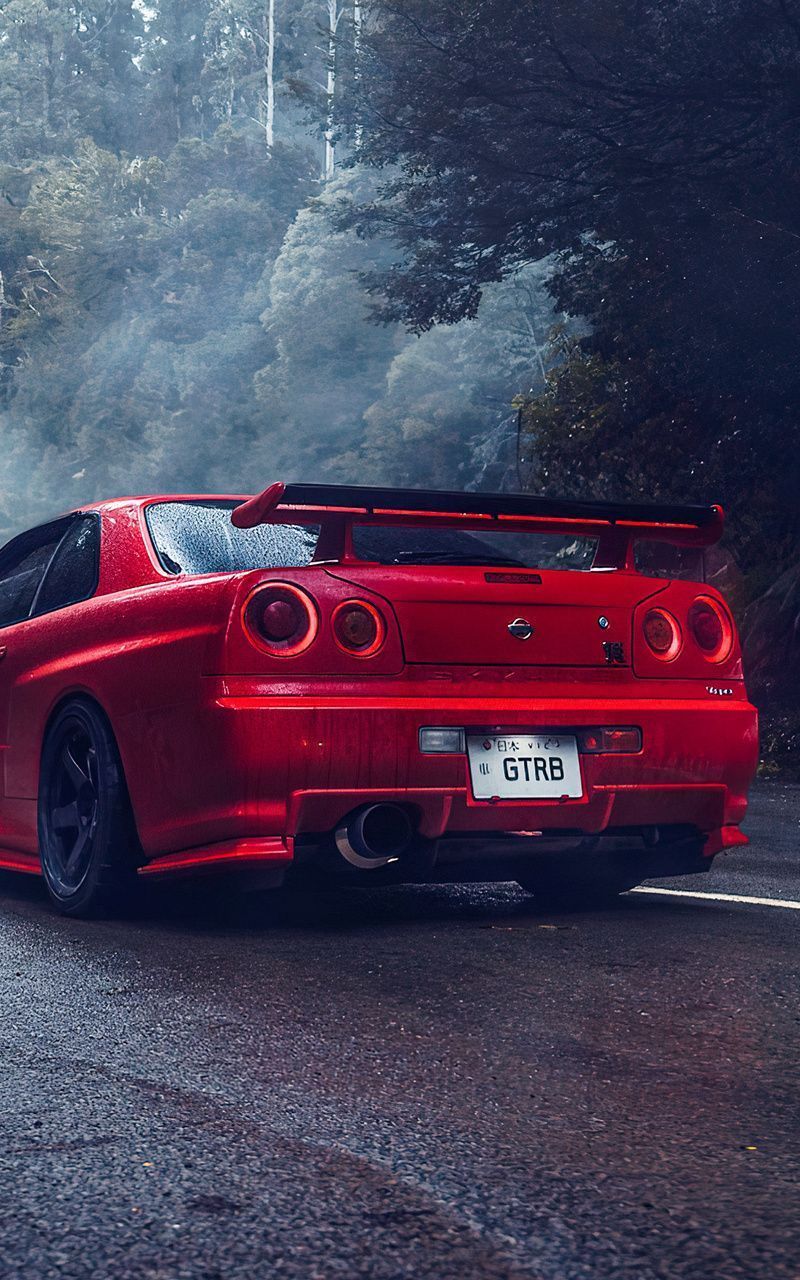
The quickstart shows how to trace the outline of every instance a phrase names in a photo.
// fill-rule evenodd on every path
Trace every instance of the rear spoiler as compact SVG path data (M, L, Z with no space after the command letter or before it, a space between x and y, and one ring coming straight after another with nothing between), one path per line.
M678 545L702 547L718 542L725 522L721 506L600 502L530 496L526 494L465 492L315 484L285 484L277 482L233 510L231 520L237 528L251 528L263 523L320 523L323 527L324 552L318 549L318 558L349 558L350 532L353 522L384 525L434 525L443 527L560 533L599 538L595 567L629 567L635 538L655 539Z

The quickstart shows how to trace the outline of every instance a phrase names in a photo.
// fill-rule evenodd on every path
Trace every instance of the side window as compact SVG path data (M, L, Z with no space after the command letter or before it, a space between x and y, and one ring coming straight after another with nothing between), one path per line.
M696 582L705 582L704 552L702 548L676 546L653 539L636 539L634 546L634 557L636 570L648 576L670 579L681 579Z
M0 626L7 626L27 618L40 584L56 549L68 527L68 522L61 521L55 524L31 531L21 535L0 552Z
M85 516L75 521L63 539L47 572L35 603L34 611L36 615L56 610L90 597L96 591L99 569L100 531L100 520L98 516Z

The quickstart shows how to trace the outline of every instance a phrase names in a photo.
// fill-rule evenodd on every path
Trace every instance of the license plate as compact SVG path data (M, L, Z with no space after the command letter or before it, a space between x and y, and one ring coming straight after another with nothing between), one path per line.
M506 798L511 799L527 799L580 798L583 793L576 736L525 733L521 735L471 735L466 739L473 794L476 799Z

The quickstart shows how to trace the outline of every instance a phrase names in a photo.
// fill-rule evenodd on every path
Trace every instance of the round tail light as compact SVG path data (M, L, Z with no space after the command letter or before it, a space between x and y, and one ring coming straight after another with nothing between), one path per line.
M698 597L690 607L688 617L690 630L698 646L709 661L716 662L724 661L729 655L733 646L733 627L729 617L722 607L712 597Z
M682 645L682 638L680 628L675 618L665 610L660 608L651 608L646 614L643 621L643 633L650 650L663 661L670 661L677 657Z
M354 656L363 657L371 656L379 651L384 641L386 633L386 627L383 617L374 606L365 601L351 600L340 603L333 612L332 621L334 635L337 645L344 651Z
M269 584L255 589L243 607L243 622L248 635L257 648L274 656L295 656L303 652L313 643L318 631L318 615L313 600L305 592L290 584Z

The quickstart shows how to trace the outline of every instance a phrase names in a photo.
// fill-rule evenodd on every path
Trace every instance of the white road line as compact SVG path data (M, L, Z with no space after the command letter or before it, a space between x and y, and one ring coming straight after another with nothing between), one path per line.
M740 903L751 905L767 906L793 910L800 910L800 902L791 900L785 900L733 894L683 890L645 886L639 886L630 891L634 893L657 895L665 895L716 901Z

